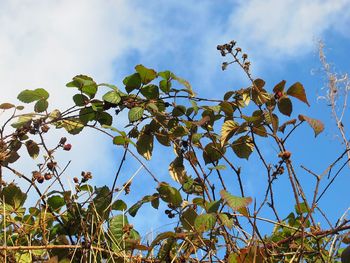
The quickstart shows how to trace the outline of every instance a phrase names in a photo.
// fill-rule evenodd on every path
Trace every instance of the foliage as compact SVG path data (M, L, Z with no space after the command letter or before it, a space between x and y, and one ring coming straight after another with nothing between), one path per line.
M12 113L1 129L0 152L0 172L9 171L31 184L26 192L14 184L3 181L0 191L1 199L2 228L0 235L3 244L1 256L6 257L8 262L29 262L49 259L54 262L180 262L327 262L339 259L339 255L330 250L330 240L336 234L350 228L348 222L322 231L316 217L318 205L318 188L322 177L310 172L315 177L316 185L313 194L305 193L293 166L292 154L288 149L287 140L304 122L313 129L316 137L325 128L320 121L302 114L295 118L289 118L293 113L294 98L310 106L303 86L299 81L286 88L286 81L282 80L270 90L263 79L252 77L248 58L233 41L217 48L223 56L230 55L234 60L223 63L223 70L233 63L242 68L251 84L246 88L226 92L221 99L209 99L198 97L188 82L169 71L157 72L142 65L136 65L135 72L123 79L124 89L105 83L97 84L90 76L77 75L66 86L77 92L73 97L74 105L66 110L49 109L49 93L43 89L24 90L17 97L22 103L34 103L34 112L22 113L23 106L4 103L0 105L1 110ZM81 178L74 177L75 192L66 190L60 179L65 170L58 165L54 155L61 150L69 151L72 147L63 136L53 149L48 146L46 138L51 129L62 129L73 135L77 135L87 128L96 129L108 135L116 146L123 150L124 154L114 181L111 186L93 187L89 182L92 177L91 172L82 172ZM132 177L120 190L116 187L120 170L127 158L138 158L135 151L146 160L141 162L156 184L150 195L143 196L133 205L128 207L125 200L112 198L119 192L129 193ZM134 216L142 218L141 206L148 204L177 222L175 229L159 233L150 243L142 241L139 233L130 222ZM257 203L255 196L246 196L242 159L250 160L252 154L256 154L265 169L267 184L266 192L261 203ZM277 211L272 189L282 175L288 178L294 195L295 210L283 216ZM145 164L159 146L174 151L174 158L168 166L169 182L160 181ZM24 147L32 159L38 162L38 169L30 175L20 173L21 151ZM265 140L273 142L280 152L273 162L267 160L260 148ZM33 189L39 195L38 205L31 207L24 206L28 191ZM128 119L128 124L122 131L112 126L124 111ZM42 193L37 184L46 184L48 180L60 185L62 190L49 191L50 187ZM271 233L264 236L259 221L271 223L274 227ZM264 218L259 215L263 209L271 209L271 218ZM235 180L236 189L228 186ZM228 179L223 172L232 174ZM7 133L9 124L13 129Z

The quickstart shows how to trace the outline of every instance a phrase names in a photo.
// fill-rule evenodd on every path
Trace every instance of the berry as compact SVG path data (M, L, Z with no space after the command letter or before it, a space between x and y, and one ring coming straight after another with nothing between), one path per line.
M39 184L43 183L45 178L43 177L45 176L40 175L37 179L38 183L41 183Z
M76 177L73 178L74 183L78 184L79 183L79 179Z
M51 128L47 125L45 125L41 127L41 131L44 133L49 132L47 131Z
M50 180L53 176L53 174L49 173L45 173L44 177L46 181L47 180Z
M62 137L59 142L59 144L64 145L66 143L67 139L66 137Z
M70 144L66 144L63 146L63 150L68 151L70 151L72 147L72 145Z

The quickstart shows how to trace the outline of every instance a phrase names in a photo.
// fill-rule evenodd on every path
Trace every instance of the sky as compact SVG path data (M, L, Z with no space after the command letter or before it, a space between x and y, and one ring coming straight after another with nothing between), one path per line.
M107 82L122 87L122 78L133 72L135 65L142 64L160 71L168 69L189 81L199 95L221 98L226 91L248 86L249 82L238 69L232 68L223 72L220 67L223 60L215 46L235 39L252 61L252 76L263 78L270 89L284 78L290 85L297 81L302 82L306 88L311 108L301 105L296 108L295 116L299 112L322 120L326 125L326 131L315 139L309 127L296 132L289 145L295 157L297 167L303 164L321 174L329 163L334 160L343 149L336 135L337 130L330 116L330 110L325 101L319 98L326 94L326 81L318 57L318 44L321 39L325 44L325 51L333 69L342 74L350 71L348 56L350 48L350 0L311 0L305 1L281 0L260 0L178 1L137 1L116 0L104 1L83 0L71 1L64 0L48 1L18 0L1 0L0 5L0 58L1 102L16 102L16 96L22 89L46 88L50 93L50 109L67 107L72 104L70 98L74 93L64 85L76 74L91 75L98 83ZM78 137L68 137L73 146L72 151L60 158L73 161L68 170L67 183L70 178L78 174L83 166L95 173L94 182L98 185L111 184L121 153L112 146L109 139L95 132L89 131ZM338 191L331 191L321 202L335 221L348 207L347 199L339 202L339 193L345 193L349 180L345 175L336 180L333 186ZM248 164L246 184L251 195L258 195L260 186L266 179L259 175L259 168ZM136 177L135 188L148 184L151 178L142 170ZM161 216L146 206L141 212L154 216L154 228L161 224ZM167 168L150 163L151 168L166 178ZM279 153L267 144L263 151L273 159ZM135 163L124 173L124 181L140 167ZM305 171L305 184L312 184L310 177ZM141 228L148 226L149 222L137 222ZM275 191L283 198L284 192L281 188ZM155 158L162 158L161 150ZM27 161L30 168L36 165Z

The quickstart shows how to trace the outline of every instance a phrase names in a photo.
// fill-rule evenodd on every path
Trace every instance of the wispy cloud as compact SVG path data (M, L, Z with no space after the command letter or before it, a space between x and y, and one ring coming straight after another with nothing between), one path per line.
M265 57L280 58L284 56L288 56L293 57L303 55L311 50L314 46L315 42L318 38L323 37L327 30L335 30L342 31L347 23L350 22L350 2L346 0L330 0L326 1L322 0L298 1L288 0L284 1L274 0L261 1L257 0L239 1L233 6L231 14L228 21L226 35L236 38L241 44L250 49L255 53L255 57Z

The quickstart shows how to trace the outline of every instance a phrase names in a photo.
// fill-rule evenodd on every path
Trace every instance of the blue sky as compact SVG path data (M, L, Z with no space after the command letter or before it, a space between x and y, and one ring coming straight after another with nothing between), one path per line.
M97 82L109 82L121 86L122 78L132 72L135 65L141 63L160 71L167 69L190 81L197 93L206 96L221 98L226 91L244 87L249 84L240 70L232 68L222 73L221 68L222 60L215 46L234 39L251 59L253 76L265 79L270 89L283 78L290 85L297 81L302 82L306 88L311 108L301 105L295 109L295 114L301 113L321 119L326 125L326 131L315 140L311 129L304 127L294 135L289 145L295 157L296 166L303 164L320 174L343 149L336 137L335 126L330 117L330 111L324 100L317 100L318 96L325 95L325 80L318 57L318 40L324 40L327 57L338 73L350 72L348 57L350 46L350 0L298 1L289 0L211 1L68 1L30 1L2 0L0 4L0 57L1 101L14 101L20 90L42 87L50 91L53 107L65 107L71 104L70 97L74 94L63 86L75 75L82 73L94 77ZM120 153L115 151L108 138L88 131L83 137L70 138L74 148L68 155L73 161L66 178L79 174L82 166L96 174L95 183L108 184L112 181ZM332 186L337 191L331 191L321 202L335 221L349 205L346 199L349 168ZM259 186L266 181L259 174L259 168L249 164L246 183L252 195L259 194ZM143 170L136 178L135 188L149 183L147 175ZM151 164L152 169L166 178L167 168ZM272 160L277 158L277 152L266 144L265 152ZM276 190L287 203L289 197L284 195L283 185ZM159 218L152 210L145 207L143 213ZM126 172L124 179L139 167L135 164ZM309 175L305 173L305 184L313 183ZM339 195L344 196L346 200L340 200ZM155 227L160 222L154 220ZM161 154L154 159L163 158Z

